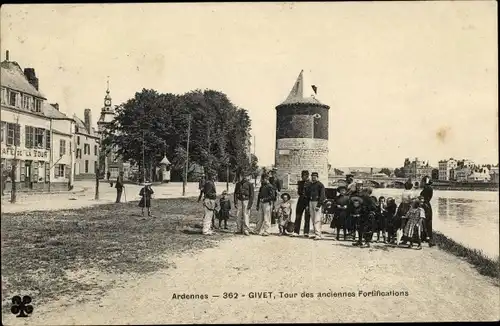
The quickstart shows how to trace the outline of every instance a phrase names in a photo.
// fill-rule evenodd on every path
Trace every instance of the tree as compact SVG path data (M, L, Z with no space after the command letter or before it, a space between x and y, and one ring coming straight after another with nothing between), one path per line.
M383 173L389 176L391 176L392 172L392 170L388 168L382 168L379 172L379 173Z
M404 169L402 168L396 168L394 171L394 173L395 177L400 178L404 178L405 176Z
M251 121L246 110L239 108L232 104L225 94L212 90L198 90L189 92L183 95L165 94L160 94L154 90L143 90L120 106L114 121L105 130L103 144L107 151L111 148L115 147L122 158L143 167L152 175L158 162L166 155L172 159L172 169L183 169L187 158L186 148L188 119L191 119L191 128L189 150L189 162L198 164L204 167L205 171L211 170L219 174L222 170L225 176L228 167L233 171L238 167L251 171L251 165L248 158L248 143ZM142 155L143 146L144 140L144 160Z

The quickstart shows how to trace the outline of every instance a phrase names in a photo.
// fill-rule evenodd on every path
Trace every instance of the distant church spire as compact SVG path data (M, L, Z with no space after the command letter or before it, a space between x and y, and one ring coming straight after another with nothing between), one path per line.
M104 98L104 104L103 111L108 112L112 111L112 99L110 95L109 82L109 76L107 76L107 85L106 94Z

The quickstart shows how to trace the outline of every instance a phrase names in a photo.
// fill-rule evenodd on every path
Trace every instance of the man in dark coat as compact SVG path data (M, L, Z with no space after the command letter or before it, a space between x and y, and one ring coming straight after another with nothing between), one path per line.
M304 236L307 237L309 236L310 224L310 217L309 204L308 199L306 195L306 189L310 184L309 175L309 171L303 170L301 174L301 179L303 180L298 181L297 189L297 193L299 197L297 202L294 226L294 232L291 236L298 236L300 233L300 229L302 220L302 216L304 213Z
M311 181L310 185L306 188L306 196L309 203L310 214L313 224L314 235L313 240L321 240L322 238L321 226L322 222L322 213L321 209L326 198L324 185L318 180L319 176L317 172L311 172Z
M269 178L263 174L261 181L261 185L258 196L256 204L256 208L259 213L257 222L256 227L253 233L264 236L269 236L268 230L271 224L271 214L272 202L276 201L275 195L275 191L273 187L268 182Z
M250 211L252 207L254 199L254 187L252 183L248 181L247 176L243 174L241 177L241 181L236 184L234 194L234 205L237 210L237 229L236 233L240 234L249 235L249 219Z
M120 171L116 182L115 187L117 191L117 194L116 203L120 203L122 194L124 187L124 176L123 178L124 172L122 171Z
M433 196L432 182L429 177L426 177L424 187L420 194L424 198L424 203L423 208L425 212L424 226L422 234L423 240L427 241L430 247L434 246L433 238L432 223L432 215L433 215L431 203L430 202Z

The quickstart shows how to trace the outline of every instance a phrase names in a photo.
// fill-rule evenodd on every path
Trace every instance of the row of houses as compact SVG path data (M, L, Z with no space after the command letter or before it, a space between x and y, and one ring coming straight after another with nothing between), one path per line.
M128 167L112 152L106 155L101 153L100 142L100 132L114 117L114 111L109 93L109 83L100 117L97 123L97 131L92 124L92 116L90 108L85 110L83 120L75 115L69 117L61 111L57 103L51 104L40 91L39 82L34 68L27 68L23 70L17 62L11 61L7 50L5 60L0 63L1 67L1 151L2 185L9 189L11 185L11 171L15 166L15 178L19 190L37 190L64 189L71 188L75 179L90 178L95 178L95 174L99 167L102 176L109 170L115 178L120 170L124 170Z
M453 158L439 161L439 174L438 179L441 181L473 182L488 182L499 183L499 170L498 166L484 165L479 165L468 159L457 160Z

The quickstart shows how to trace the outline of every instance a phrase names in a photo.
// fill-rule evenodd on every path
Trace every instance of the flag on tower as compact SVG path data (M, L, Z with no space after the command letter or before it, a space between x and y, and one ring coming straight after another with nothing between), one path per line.
M315 85L313 85L311 86L315 94L317 95L317 86Z

